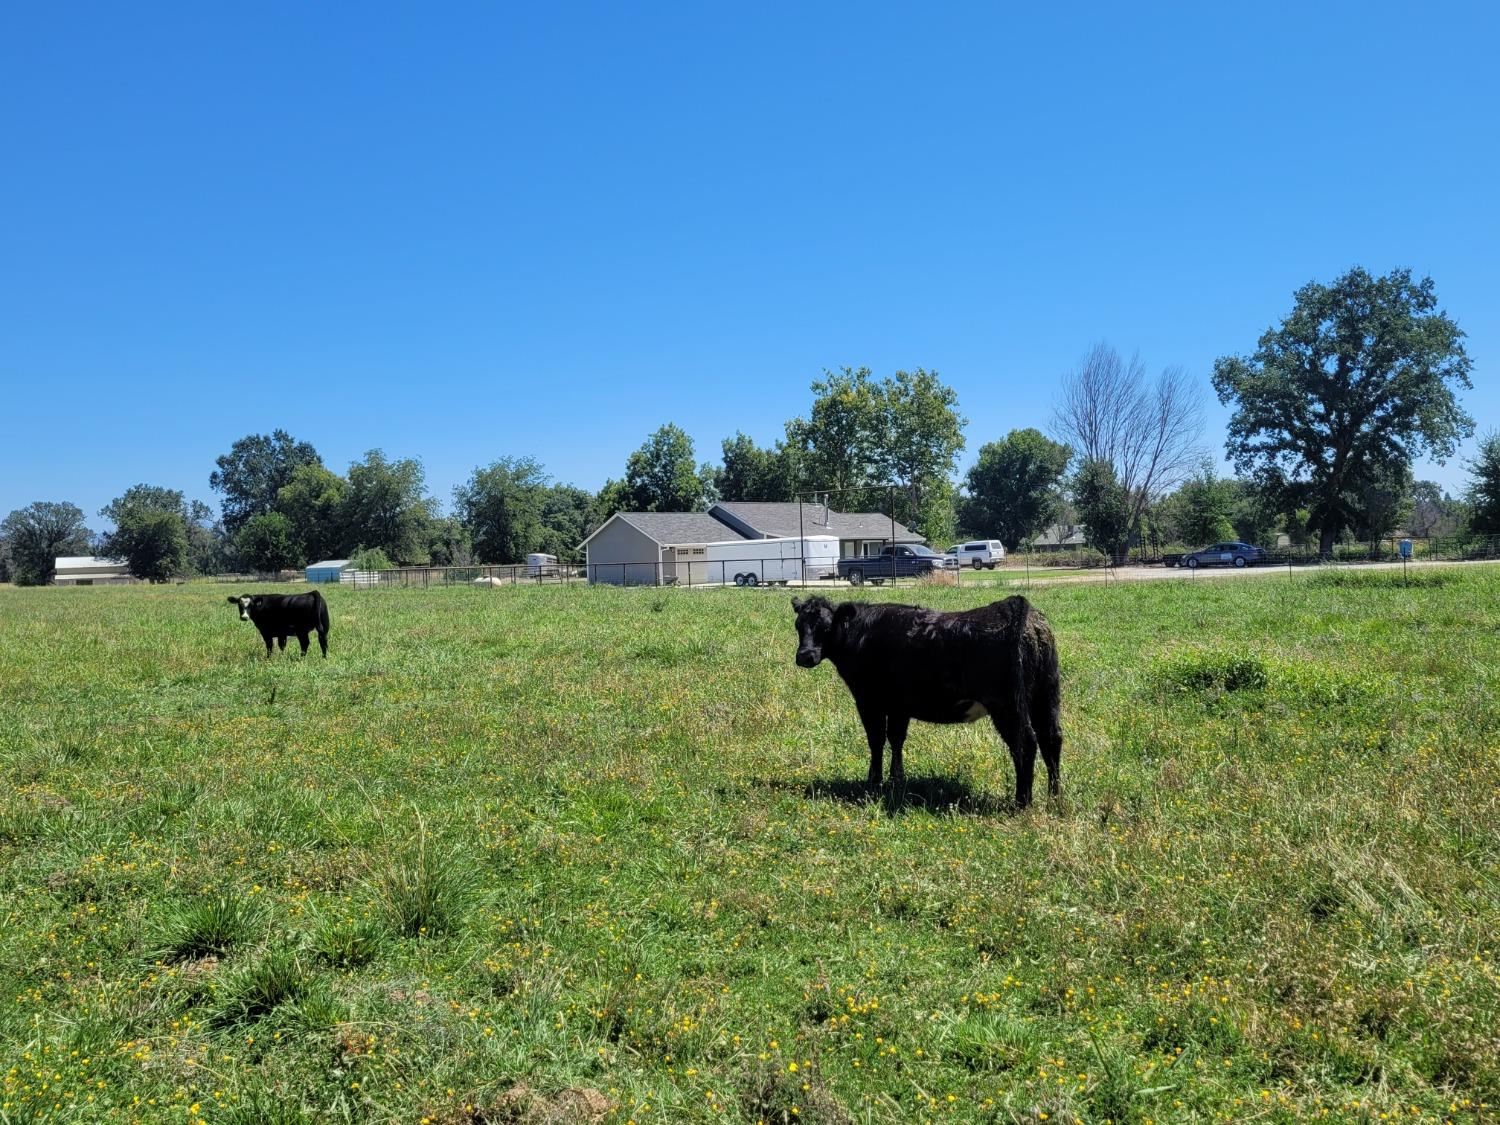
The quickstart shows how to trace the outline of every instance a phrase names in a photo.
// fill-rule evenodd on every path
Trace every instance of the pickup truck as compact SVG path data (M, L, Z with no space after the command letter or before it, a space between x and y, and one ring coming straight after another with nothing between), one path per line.
M867 581L878 584L889 578L921 576L937 569L956 569L956 562L922 545L898 544L884 547L878 554L851 558L840 558L837 563L837 575L858 587Z

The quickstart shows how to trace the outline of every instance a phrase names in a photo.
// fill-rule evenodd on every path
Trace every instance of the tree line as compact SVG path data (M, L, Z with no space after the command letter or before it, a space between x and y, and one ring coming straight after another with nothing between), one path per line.
M1254 352L1217 359L1211 385L1231 414L1225 445L1237 477L1220 479L1202 442L1204 396L1188 372L1171 366L1152 376L1138 356L1127 359L1108 343L1095 345L1063 379L1049 429L1022 428L982 445L962 481L955 476L967 426L954 390L922 367L878 379L867 367L829 370L811 384L812 404L765 447L740 432L723 440L719 463L699 462L691 438L672 422L657 429L597 493L557 481L532 457L501 457L455 487L448 515L427 491L422 463L372 450L341 474L326 466L314 446L281 430L244 436L219 458L208 482L221 499L219 514L175 489L135 484L99 511L114 530L95 535L81 510L69 503L36 502L0 522L0 581L50 582L55 556L91 552L128 562L136 576L159 581L187 574L283 570L327 558L354 558L363 567L516 562L535 550L570 558L587 535L617 511L703 511L716 500L781 501L818 496L843 511L880 510L941 546L959 536L997 538L1014 549L1052 525L1081 529L1092 548L1117 556L1133 543L1198 545L1230 537L1258 543L1279 532L1328 553L1342 537L1375 538L1401 524L1419 534L1500 533L1500 433L1482 438L1463 498L1412 477L1414 458L1447 459L1475 429L1457 396L1472 383L1461 329L1438 307L1433 283L1400 269L1378 278L1357 267L1328 285L1313 282L1296 291L1292 312L1262 335Z

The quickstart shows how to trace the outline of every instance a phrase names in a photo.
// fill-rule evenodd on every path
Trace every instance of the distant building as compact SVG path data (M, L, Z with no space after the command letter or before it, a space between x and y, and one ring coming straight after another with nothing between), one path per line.
M305 571L305 579L310 583L339 583L342 579L342 575L347 571L353 571L354 567L352 561L346 560L324 560L308 565Z
M1080 550L1086 546L1086 535L1083 526L1073 525L1053 524L1036 536L1031 545L1032 550L1039 552Z
M91 556L64 556L55 558L55 584L59 586L119 585L132 584L139 581L131 574L127 563Z
M673 564L678 556L733 540L838 538L840 555L850 557L876 553L889 542L926 543L923 537L881 513L840 513L821 505L771 502L718 502L706 512L682 513L616 513L584 541L589 581L625 585L655 584L674 577Z

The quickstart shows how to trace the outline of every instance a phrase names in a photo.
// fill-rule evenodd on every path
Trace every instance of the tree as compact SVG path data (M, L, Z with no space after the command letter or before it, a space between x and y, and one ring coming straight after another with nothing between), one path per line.
M575 557L579 543L589 534L588 520L595 498L585 490L569 485L555 484L544 491L541 514L542 534L537 549L564 558Z
M1126 552L1133 521L1130 497L1116 475L1114 466L1104 459L1091 459L1081 465L1073 485L1074 501L1088 545L1118 561Z
M1012 430L1003 440L982 445L976 462L967 475L967 497L962 510L962 523L970 534L997 538L1013 550L1047 527L1056 517L1061 502L1060 484L1072 455L1070 447L1050 440L1034 428Z
M1407 522L1412 510L1413 473L1409 464L1401 461L1375 462L1353 481L1343 502L1349 516L1350 528L1361 541L1373 543Z
M541 465L530 457L515 458L507 457L496 461L486 468L475 470L467 482L454 489L455 504L463 524L468 531L480 560L493 563L522 561L526 554L535 550L543 535L542 511L549 478Z
M811 385L815 398L807 418L796 417L786 424L786 442L778 448L777 480L784 494L804 488L828 491L829 502L847 511L885 507L889 501L888 485L898 486L893 515L936 540L950 535L953 522L952 476L967 420L958 413L956 393L927 370L899 371L886 380L874 380L868 368L841 367Z
M425 491L425 472L419 460L411 459L389 461L380 449L368 451L363 460L351 464L348 475L347 537L356 548L380 547L399 565L428 563L427 531L435 506Z
M89 552L92 533L84 524L84 514L77 506L67 502L37 502L11 512L0 525L0 533L9 545L12 577L18 585L46 585L54 579L55 559L60 556L83 554Z
M629 506L629 494L624 481L610 478L590 502L586 524L586 535L591 534L618 512L627 510Z
M430 523L428 533L428 552L433 566L471 566L475 558L470 534L458 517L434 518Z
M100 556L127 562L133 576L152 582L163 582L186 573L189 565L189 523L195 512L189 507L181 491L138 483L100 510L99 514L115 523L115 529L100 538L98 549Z
M1406 464L1423 453L1442 463L1474 426L1456 398L1456 389L1470 387L1471 362L1462 345L1463 331L1438 308L1432 279L1417 281L1403 268L1378 279L1357 267L1327 286L1313 282L1296 291L1292 313L1260 337L1256 351L1249 357L1224 356L1215 362L1213 383L1221 402L1233 408L1227 446L1239 472L1274 483L1288 493L1287 507L1306 505L1325 557L1354 518L1349 499L1388 466Z
M796 451L803 482L810 488L831 490L831 502L846 511L871 507L887 499L883 487L864 494L856 489L887 484L876 462L887 440L887 421L885 397L867 368L844 367L837 371L824 370L824 377L810 384L815 397L807 418L797 417L786 423L786 444Z
M365 571L381 571L395 569L395 565L380 547L362 549L354 554L351 563L355 569Z
M1236 530L1233 519L1239 492L1235 482L1217 477L1212 461L1205 459L1196 473L1180 486L1164 505L1170 525L1169 533L1172 540L1195 547L1236 538Z
M1469 525L1474 532L1487 535L1500 535L1500 431L1491 431L1484 436L1479 443L1476 457L1467 463L1469 474L1469 485L1467 499L1471 509Z
M235 538L236 550L244 565L257 572L274 573L297 567L303 561L291 523L286 516L278 512L270 512L251 517L241 528Z
M881 387L885 439L876 456L876 472L886 480L900 486L897 518L919 529L927 538L937 541L952 537L954 517L952 477L958 455L966 443L962 431L969 421L958 413L957 393L938 379L937 373L918 368L914 372L899 371Z
M710 466L696 467L692 439L675 424L667 423L653 433L639 449L631 454L627 462L624 486L629 510L648 512L680 512L706 509L713 495L713 470Z
M9 541L0 535L0 584L12 582L13 574Z
M276 429L271 435L253 434L235 441L229 452L215 460L218 467L209 477L212 490L223 493L222 519L229 534L234 535L253 516L276 510L279 490L290 483L297 468L305 464L321 464L321 459L311 443L295 441L285 430Z
M789 469L790 456L785 444L780 442L772 449L758 447L753 440L740 431L732 438L726 438L722 444L723 463L716 475L716 490L723 499L730 501L791 501L796 486L791 483Z
M1062 397L1054 413L1054 429L1085 462L1108 462L1125 496L1128 514L1127 538L1137 531L1146 508L1186 477L1201 455L1198 444L1203 422L1202 395L1185 369L1171 365L1151 381L1138 355L1126 363L1110 344L1099 342L1063 380Z
M187 567L190 572L205 575L220 573L229 568L232 553L226 533L221 522L215 520L208 505L198 500L188 501L185 513L187 548Z
M287 517L302 557L309 562L346 557L352 548L348 528L350 484L345 478L331 471L319 461L297 465L288 483L278 490L275 508Z

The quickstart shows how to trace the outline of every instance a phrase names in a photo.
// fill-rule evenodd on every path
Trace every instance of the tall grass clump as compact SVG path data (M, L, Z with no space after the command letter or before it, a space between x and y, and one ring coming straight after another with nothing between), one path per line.
M252 1023L264 1018L282 1006L295 1003L308 994L314 979L303 966L295 951L287 947L268 952L255 962L234 972L230 977L224 990L215 1020L220 1025Z
M211 956L222 956L238 945L244 944L254 935L260 920L260 911L245 898L218 896L195 902L186 906L166 925L163 939L155 951L157 959L167 961L185 961Z
M435 844L427 840L424 832L419 834L414 845L391 856L373 880L373 889L380 908L393 931L404 937L426 937L451 932L459 926L475 885L475 873L455 848Z

